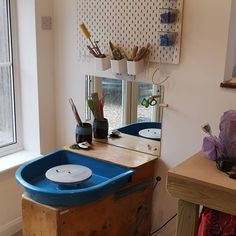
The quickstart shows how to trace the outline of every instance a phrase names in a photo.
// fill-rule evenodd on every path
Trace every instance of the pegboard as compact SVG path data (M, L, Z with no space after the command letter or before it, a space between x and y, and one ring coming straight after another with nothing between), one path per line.
M99 45L103 52L110 55L109 43L110 39L114 43L120 45L129 54L134 46L144 47L148 42L151 44L151 52L149 56L149 61L165 63L178 64L180 57L181 35L182 22L183 0L91 0L77 0L77 48L79 60L90 55L87 49L88 41L84 36L80 29L80 25L83 21L87 26L92 35L92 40L99 40ZM176 9L177 13L176 23L166 24L161 23L160 15L163 11L167 11L169 9ZM175 45L166 47L160 46L160 34L167 32L175 32L176 36Z

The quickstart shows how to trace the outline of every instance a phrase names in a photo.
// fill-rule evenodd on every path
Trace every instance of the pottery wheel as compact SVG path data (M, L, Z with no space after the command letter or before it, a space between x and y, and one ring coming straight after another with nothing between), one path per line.
M65 185L74 184L84 181L90 178L92 174L92 170L84 166L80 165L66 164L67 165L62 165L56 166L46 171L45 175L47 179L56 183Z
M160 139L161 135L161 129L154 128L151 128L147 129L143 129L139 131L139 135L146 138L155 139Z

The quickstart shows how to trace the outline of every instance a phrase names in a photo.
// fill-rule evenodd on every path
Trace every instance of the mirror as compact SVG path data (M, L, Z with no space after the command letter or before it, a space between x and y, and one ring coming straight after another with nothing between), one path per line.
M109 123L109 130L114 130L118 129L121 133L120 138L109 138L106 140L99 140L97 141L107 142L110 144L154 155L160 155L161 124L162 118L162 109L159 105L163 100L163 95L164 91L163 86L159 86L148 83L113 79L107 78L102 78L87 76L86 79L86 83L87 99L91 94L93 92L97 92L101 97L103 93L105 98L104 109L104 117L108 119ZM87 121L92 119L90 110L87 108L86 115Z

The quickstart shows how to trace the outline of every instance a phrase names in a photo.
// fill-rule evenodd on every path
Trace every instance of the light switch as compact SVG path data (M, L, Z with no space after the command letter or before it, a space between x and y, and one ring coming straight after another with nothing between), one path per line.
M52 30L52 17L50 16L42 16L41 19L41 26L42 30Z

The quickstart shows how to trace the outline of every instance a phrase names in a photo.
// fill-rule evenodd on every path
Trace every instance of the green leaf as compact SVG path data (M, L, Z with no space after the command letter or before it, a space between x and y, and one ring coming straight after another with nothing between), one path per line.
M94 106L92 98L91 100L90 98L87 102L88 106L94 115Z

